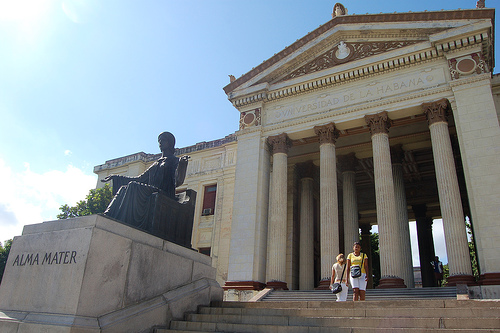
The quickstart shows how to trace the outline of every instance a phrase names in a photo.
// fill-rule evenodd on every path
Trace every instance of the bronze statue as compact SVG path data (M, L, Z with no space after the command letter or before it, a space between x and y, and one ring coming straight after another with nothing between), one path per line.
M175 137L169 132L163 132L158 137L159 147L163 156L156 161L143 173L136 177L130 177L118 175L110 175L100 181L104 182L113 181L113 192L115 196L104 213L107 216L146 231L150 232L166 239L163 231L161 235L154 231L166 229L162 224L169 223L178 224L177 218L168 215L177 215L177 206L182 204L177 202L175 190L184 182L189 156L179 158L174 155ZM197 192L191 191L192 206ZM165 205L165 200L170 208L166 209L159 209ZM176 214L170 214L173 209Z

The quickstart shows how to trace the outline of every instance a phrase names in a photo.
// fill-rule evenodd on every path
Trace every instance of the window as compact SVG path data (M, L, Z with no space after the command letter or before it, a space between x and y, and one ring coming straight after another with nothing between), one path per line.
M212 215L214 214L215 206L216 195L217 185L212 185L208 186L205 186L204 193L202 211L202 216Z
M199 253L204 254L208 256L212 255L211 254L211 248L209 247L205 248L200 248L198 249Z

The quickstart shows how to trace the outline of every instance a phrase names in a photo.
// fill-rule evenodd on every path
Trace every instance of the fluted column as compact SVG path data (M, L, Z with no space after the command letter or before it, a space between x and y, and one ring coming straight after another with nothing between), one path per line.
M448 279L448 285L454 285L457 283L463 283L474 284L471 265L463 211L451 142L448 128L447 115L450 107L447 99L442 99L435 102L422 104L422 108L427 117L430 131L436 175L440 205L446 244L450 276Z
M267 269L267 287L278 289L287 289L286 282L286 261L287 219L287 155L288 149L291 145L291 141L285 133L278 135L269 137L268 142L272 150L273 161L272 172L273 170L272 183L272 194L270 198L270 215L268 225L268 248Z
M396 209L399 228L398 234L400 238L401 250L401 259L403 263L403 276L404 282L407 287L411 288L415 287L414 278L412 256L410 234L409 228L408 211L404 182L402 162L404 158L404 152L401 145L391 147L391 149L393 178L395 190L396 204Z
M297 165L300 177L301 177L300 208L300 239L299 262L299 290L310 290L314 289L314 217L313 194L313 189L314 183L313 178L314 164L311 162L306 162Z
M433 261L435 256L434 243L432 229L432 225L433 223L432 218L427 217L427 208L425 204L412 206L416 221L418 245L422 282L422 287L432 287L436 286L435 277L431 265L431 261Z
M338 207L337 179L336 166L335 143L339 134L334 124L332 123L324 126L318 126L314 128L316 134L319 138L320 148L320 224L321 264L321 279L320 288L327 288L331 277L331 268L336 256L339 252L339 239L338 234L339 230Z
M347 155L339 156L339 162L342 171L343 189L343 209L344 231L344 246L345 252L350 252L353 246L354 242L359 242L360 237L359 232L359 222L358 224L359 215L357 202L356 179L355 167L358 162L354 152Z
M401 245L399 237L394 231L399 229L396 210L395 193L392 171L388 131L391 124L386 111L378 114L365 116L365 119L370 128L372 141L375 187L377 215L380 249L381 279L378 288L392 288L405 287L403 279L403 266L399 255L395 254L401 252Z

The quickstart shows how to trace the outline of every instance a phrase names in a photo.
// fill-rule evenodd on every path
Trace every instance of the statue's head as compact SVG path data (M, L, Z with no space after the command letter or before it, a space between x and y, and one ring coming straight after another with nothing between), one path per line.
M160 149L163 152L173 153L175 149L174 147L175 145L175 138L173 134L169 132L162 132L158 137L158 141Z

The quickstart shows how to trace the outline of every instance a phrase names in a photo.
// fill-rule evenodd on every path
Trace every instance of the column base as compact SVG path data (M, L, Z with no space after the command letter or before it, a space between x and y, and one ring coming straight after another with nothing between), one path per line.
M480 275L479 282L480 285L500 285L500 273L486 273Z
M404 283L404 279L397 277L384 277L386 278L381 278L379 284L376 288L376 289L380 289L399 288L407 288L407 287Z
M453 276L449 276L447 279L447 286L455 286L458 284L465 284L469 286L475 286L479 284L473 279L475 278L471 275L455 275Z
M318 286L318 287L315 288L315 290L329 290L330 284L330 279L324 279L322 280L321 280Z
M286 282L276 281L270 281L266 283L266 288L271 288L275 290L288 290Z
M263 290L266 286L265 284L257 281L226 281L225 285L223 287L224 290L234 289L237 290L254 290L258 291Z

